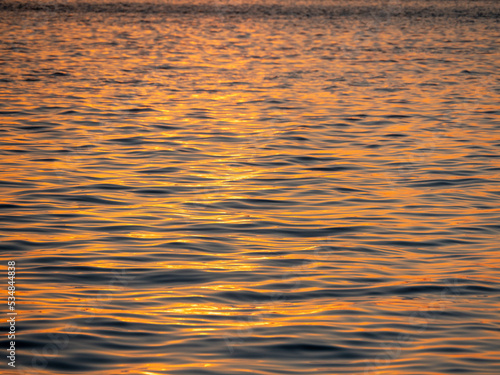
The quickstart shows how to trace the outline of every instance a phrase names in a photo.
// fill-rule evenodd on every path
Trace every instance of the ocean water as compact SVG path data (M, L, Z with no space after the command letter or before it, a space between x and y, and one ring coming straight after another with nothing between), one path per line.
M1 261L3 273L2 321L7 317L7 261L16 261L16 368L9 367L5 354L11 342L2 336L2 374L281 375L389 374L393 375L500 374L499 292L500 108L499 4L493 1L425 2L187 2L173 2L47 2L0 2Z

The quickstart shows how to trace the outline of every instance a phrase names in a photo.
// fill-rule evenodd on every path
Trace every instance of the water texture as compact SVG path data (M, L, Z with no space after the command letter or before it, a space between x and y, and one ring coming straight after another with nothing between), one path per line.
M499 293L500 105L498 5L494 2L277 2L273 3L103 2L7 2L0 2L0 117L1 265L15 259L17 296L16 369L9 368L4 355L0 365L5 374L283 375L386 374L500 374ZM6 291L0 308L6 311ZM9 347L4 335L1 350Z

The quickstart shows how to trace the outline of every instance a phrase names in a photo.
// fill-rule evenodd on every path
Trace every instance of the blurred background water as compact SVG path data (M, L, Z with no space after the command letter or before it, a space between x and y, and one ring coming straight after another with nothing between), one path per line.
M499 272L499 52L498 3L491 1L455 2L341 2L319 1L299 2L206 2L72 1L0 2L1 205L2 266L15 259L17 296L16 369L9 369L5 355L0 365L7 374L188 374L205 375L272 374L499 374Z

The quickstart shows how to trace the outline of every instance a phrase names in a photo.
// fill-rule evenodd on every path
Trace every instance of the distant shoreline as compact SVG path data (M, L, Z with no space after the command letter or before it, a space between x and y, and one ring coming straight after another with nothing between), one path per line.
M350 3L331 1L303 1L295 2L283 1L265 2L261 1L251 2L240 0L217 1L212 3L205 1L153 1L138 2L134 0L123 1L115 0L109 0L102 2L87 0L80 1L46 0L23 1L17 0L0 1L0 10L17 12L36 11L55 13L93 13L122 14L126 13L149 14L189 14L266 16L331 17L329 18L352 16L361 17L366 16L384 20L394 17L424 18L449 17L453 18L478 19L482 18L495 19L500 19L500 2L488 0L470 1L427 1L379 2L374 4L369 1L355 1Z

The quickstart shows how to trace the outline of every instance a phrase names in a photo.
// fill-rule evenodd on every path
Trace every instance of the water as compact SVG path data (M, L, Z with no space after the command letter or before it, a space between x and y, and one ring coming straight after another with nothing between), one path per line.
M0 363L5 374L266 374L499 374L499 272L499 51L498 4L493 2L319 3L147 3L42 3L1 4L0 81L2 266L16 260L16 369L9 368L5 356ZM4 335L1 348L9 348Z

